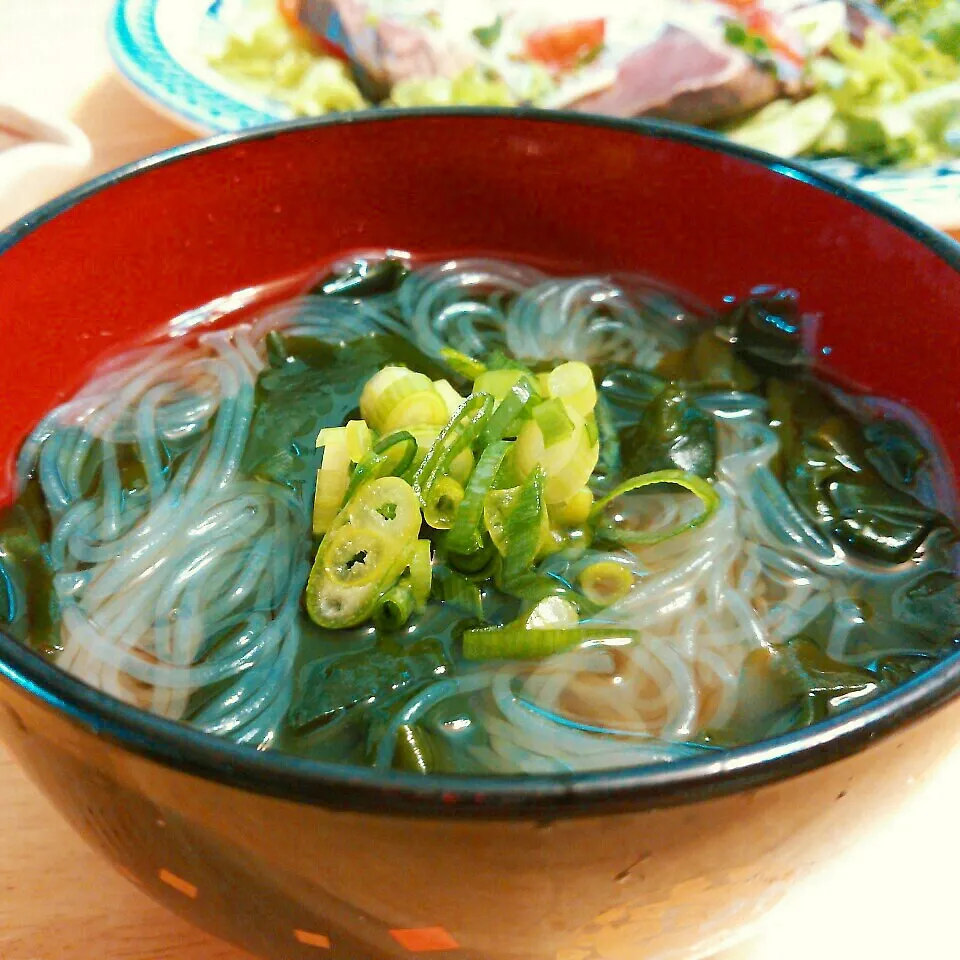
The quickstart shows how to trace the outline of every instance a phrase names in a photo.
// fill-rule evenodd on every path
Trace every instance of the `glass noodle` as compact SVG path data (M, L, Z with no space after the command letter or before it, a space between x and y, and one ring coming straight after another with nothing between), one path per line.
M697 339L719 327L712 311L641 277L553 277L529 266L486 259L464 259L395 271L376 264L360 276L344 261L311 293L234 326L156 341L112 361L71 400L48 415L26 440L18 461L20 505L50 578L52 625L40 638L22 575L7 565L10 627L81 679L126 702L244 744L381 767L501 773L592 770L668 761L812 722L880 692L952 649L957 606L930 585L955 593L952 528L933 520L920 548L895 563L858 553L812 518L783 464L786 452L763 372L724 384L684 374L688 420L712 437L713 465L684 485L636 485L607 504L603 498L632 476L626 439L651 400L645 389L672 364L700 362L699 345L730 351L730 342ZM497 588L489 575L448 564L443 543L468 544L482 534L483 501L500 472L509 441L496 436L473 478L461 477L463 513L434 538L433 587L424 612L411 615L413 594L396 592L375 625L325 632L307 619L301 600L317 545L310 533L320 429L342 427L356 409L364 382L388 362L429 365L426 374L466 383L450 351L482 362L499 353L541 371L565 359L588 362L596 374L599 461L589 486L611 531L644 536L575 536L534 564L529 597ZM845 393L824 381L818 389L864 419L876 415L908 425L930 451L913 491L928 510L952 513L952 481L931 436L895 405ZM573 629L549 656L471 660L464 655L466 631L506 628L533 611L543 631ZM373 467L390 457L390 443L373 448ZM562 622L572 604L575 624Z

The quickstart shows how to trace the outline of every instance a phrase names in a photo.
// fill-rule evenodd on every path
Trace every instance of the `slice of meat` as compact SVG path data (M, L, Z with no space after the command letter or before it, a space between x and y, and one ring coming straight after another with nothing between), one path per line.
M380 16L373 11L371 4L362 0L304 0L300 13L301 20L306 26L343 47L353 61L361 67L368 77L385 95L393 84L406 80L440 76L455 77L473 64L476 60L467 46L436 30L430 30L398 17Z
M868 2L858 2L858 0L848 0L845 4L847 11L847 23L849 34L855 43L862 44L868 30L878 31L881 36L888 37L896 32L893 24L876 6Z
M655 41L638 49L621 62L613 85L572 105L575 110L624 117L648 116L696 125L709 126L733 119L765 105L777 97L780 89L777 77L737 49L703 38L677 26L667 26Z

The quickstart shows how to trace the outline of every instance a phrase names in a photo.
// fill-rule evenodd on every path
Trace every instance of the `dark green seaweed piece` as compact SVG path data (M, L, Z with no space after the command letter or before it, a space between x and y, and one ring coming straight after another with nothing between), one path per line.
M594 411L599 447L598 460L592 476L593 490L610 488L614 483L619 474L621 462L620 440L614 421L614 417L611 405L603 393L599 391Z
M736 356L729 334L724 328L711 328L701 332L689 346L666 354L658 364L657 372L660 376L702 389L725 389L745 391L756 390L761 380L755 371Z
M898 622L939 634L956 634L960 629L960 579L945 570L929 572L895 599L894 611Z
M394 758L394 768L424 775L431 773L436 768L435 752L430 733L422 726L418 724L408 725L404 724L397 730L397 740Z
M807 367L808 361L802 338L802 318L799 311L797 296L794 291L760 287L749 298L733 307L726 320L734 334L734 355L761 375L790 376L802 371Z
M639 475L656 471L676 469L705 478L714 476L716 457L716 428L713 417L698 406L683 387L676 383L670 383L648 406L638 424L621 431L620 445L626 475Z
M912 485L920 471L930 459L930 453L911 429L905 424L899 421L890 419L880 419L866 426L864 432L865 439L869 445L868 454L872 463L887 479L905 486Z
M358 260L342 273L329 275L308 291L314 295L332 296L354 298L364 298L393 292L399 288L409 273L409 269L403 261L396 258L387 257L379 260Z
M799 635L782 645L757 649L747 657L741 672L737 709L728 724L705 735L706 741L719 746L734 746L752 742L805 727L833 716L847 708L875 696L885 684L884 680L865 669L857 668L830 658L814 642Z
M608 418L612 427L618 430L635 424L654 400L664 391L668 384L668 380L654 374L632 368L616 367L605 371L600 379L598 390L598 408L602 403L606 409L605 414ZM600 428L601 413L597 409L597 421Z
M54 573L47 544L50 534L50 519L38 483L32 477L18 501L0 510L0 626L21 642L46 656L53 656L61 649L59 608L53 585Z
M477 583L461 574L442 565L435 565L432 582L431 593L432 598L479 620L483 620L483 599L481 590Z
M439 676L451 668L441 642L431 637L413 643L405 650L394 652L376 648L309 663L301 669L291 708L288 714L288 723L298 733L336 720L352 708L392 698L400 691L434 676Z
M940 514L927 508L910 495L868 477L847 471L839 471L823 477L819 485L817 506L825 523L830 524L837 540L852 549L882 561L892 563L904 562L915 555L935 527L949 525L947 519Z
M257 382L255 408L249 439L244 455L243 468L251 474L286 485L297 491L312 488L319 459L315 446L316 436L322 428L340 426L356 411L363 386L372 375L388 364L403 364L434 378L443 377L442 369L402 337L384 334L366 336L342 345L329 343L318 338L277 334L271 354L280 365L263 370Z
M791 497L822 532L859 555L885 563L902 563L915 555L932 531L939 527L953 529L948 518L923 504L908 490L889 482L875 465L878 432L872 446L866 431L879 423L863 425L833 402L822 387L810 381L770 380L768 387L771 419L781 441L780 461L776 466ZM917 463L916 453L910 463Z

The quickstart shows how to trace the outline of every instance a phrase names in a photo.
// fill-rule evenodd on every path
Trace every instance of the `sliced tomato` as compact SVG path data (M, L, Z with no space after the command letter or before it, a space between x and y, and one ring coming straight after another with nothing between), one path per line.
M539 62L554 70L560 71L572 69L604 44L606 24L603 18L576 21L543 29L532 33L526 37L525 44L527 56L531 59Z
M725 6L738 10L746 10L757 6L758 0L724 0Z
M312 46L317 53L337 58L349 63L350 58L342 48L308 26L302 17L305 0L277 0L277 11L295 33L306 43Z
M277 0L277 8L279 13L291 28L298 30L302 29L299 18L300 11L302 4L301 0Z
M799 66L805 64L805 56L798 43L789 33L775 13L761 8L757 8L749 11L745 19L747 29L763 38L772 50Z

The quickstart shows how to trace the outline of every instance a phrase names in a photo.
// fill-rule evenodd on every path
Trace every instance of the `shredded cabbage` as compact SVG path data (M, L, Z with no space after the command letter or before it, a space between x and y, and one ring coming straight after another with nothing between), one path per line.
M829 45L830 56L816 57L809 66L809 78L816 94L796 103L786 100L778 101L727 132L734 140L785 156L846 156L870 166L900 165L909 167L930 164L960 152L956 137L960 130L960 64L921 37L904 33L887 37L872 29L859 48L842 34Z
M225 4L221 17L229 30L222 45L208 54L208 61L213 68L229 79L284 104L296 115L313 115L362 109L369 106L344 64L338 59L317 54L281 17L273 0L247 0L233 5Z
M517 100L505 82L495 73L479 68L470 68L455 78L437 77L404 81L395 85L392 90L388 105L406 108L455 105L472 106L517 106Z
M914 36L921 37L932 43L942 52L960 61L960 0L890 0L882 6L885 13L901 30Z
M362 109L370 106L351 76L348 68L338 59L318 54L281 17L273 0L238 0L232 4L225 4L220 16L228 31L222 45L208 54L209 64L228 79L284 104L296 115L312 115ZM474 66L455 78L437 77L409 80L396 85L385 105L403 107L462 105L511 107L518 104L517 97L497 72Z

